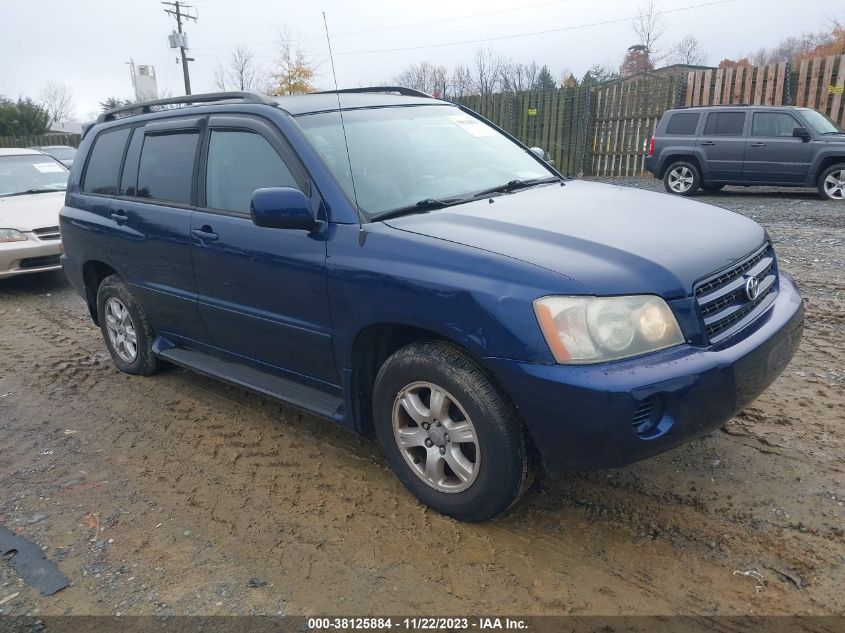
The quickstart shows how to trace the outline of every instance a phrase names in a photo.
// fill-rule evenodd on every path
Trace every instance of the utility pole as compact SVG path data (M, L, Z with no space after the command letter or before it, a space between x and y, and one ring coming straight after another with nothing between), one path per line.
M173 2L161 2L161 4L172 7L172 9L165 9L165 13L172 15L175 17L177 23L178 37L170 36L171 48L179 47L181 55L181 62L183 71L185 90L186 95L191 95L191 89L188 62L195 60L186 56L187 40L182 29L182 19L197 21L197 17L181 11L190 8L194 5L179 4L181 3L177 0Z

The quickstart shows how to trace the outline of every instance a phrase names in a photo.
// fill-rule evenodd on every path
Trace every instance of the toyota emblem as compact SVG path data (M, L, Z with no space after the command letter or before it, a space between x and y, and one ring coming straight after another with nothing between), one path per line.
M747 281L745 285L745 293L749 301L754 301L758 297L759 291L759 280L755 277L750 277Z

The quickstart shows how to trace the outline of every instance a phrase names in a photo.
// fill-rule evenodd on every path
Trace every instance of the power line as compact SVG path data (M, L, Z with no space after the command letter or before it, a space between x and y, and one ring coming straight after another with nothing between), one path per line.
M171 37L171 48L179 47L180 51L185 90L185 95L191 95L191 90L190 79L188 63L195 60L186 56L187 41L182 29L182 19L197 21L197 16L186 13L182 13L182 9L190 9L193 5L180 4L179 0L173 2L160 2L164 5L174 7L173 9L164 9L165 13L173 15L177 21L178 37Z
M573 26L569 26L523 33L468 40L455 41L442 43L380 49L375 49L351 51L343 51L335 54L339 55L373 54L444 47L468 44L475 44L528 37L533 36L575 30L635 20L639 16L632 16ZM718 0L711 2L655 12L658 16L729 3L736 0Z

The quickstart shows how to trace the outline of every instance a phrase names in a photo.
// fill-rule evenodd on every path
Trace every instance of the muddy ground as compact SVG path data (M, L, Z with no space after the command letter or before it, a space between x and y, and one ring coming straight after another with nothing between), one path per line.
M790 367L762 397L718 432L654 459L622 469L539 481L511 513L482 525L461 524L427 510L409 495L387 468L375 442L261 397L174 367L148 379L125 376L113 368L96 327L60 273L0 281L0 523L38 542L74 584L51 597L41 597L0 560L0 602L1 614L464 614L485 612L535 614L845 614L845 393L845 343L843 339L845 210L806 193L736 190L699 199L737 210L766 225L776 245L782 268L795 276L808 301L805 340ZM739 573L756 569L765 583ZM643 180L626 183L655 188L659 183Z

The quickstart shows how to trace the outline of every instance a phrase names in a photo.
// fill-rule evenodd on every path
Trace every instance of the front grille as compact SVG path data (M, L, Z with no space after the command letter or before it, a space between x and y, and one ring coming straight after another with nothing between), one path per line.
M704 325L707 338L711 343L715 343L735 333L753 321L774 299L777 292L777 272L774 252L770 244L766 243L759 249L739 262L717 272L698 283L695 287L694 293ZM758 293L754 300L749 299L746 287L751 278L756 278Z
M20 269L31 269L52 266L56 266L60 265L60 255L52 255L27 258L21 259L19 266Z
M58 226L51 227L47 227L36 229L33 232L39 240L59 240L61 236L60 235L60 230Z

